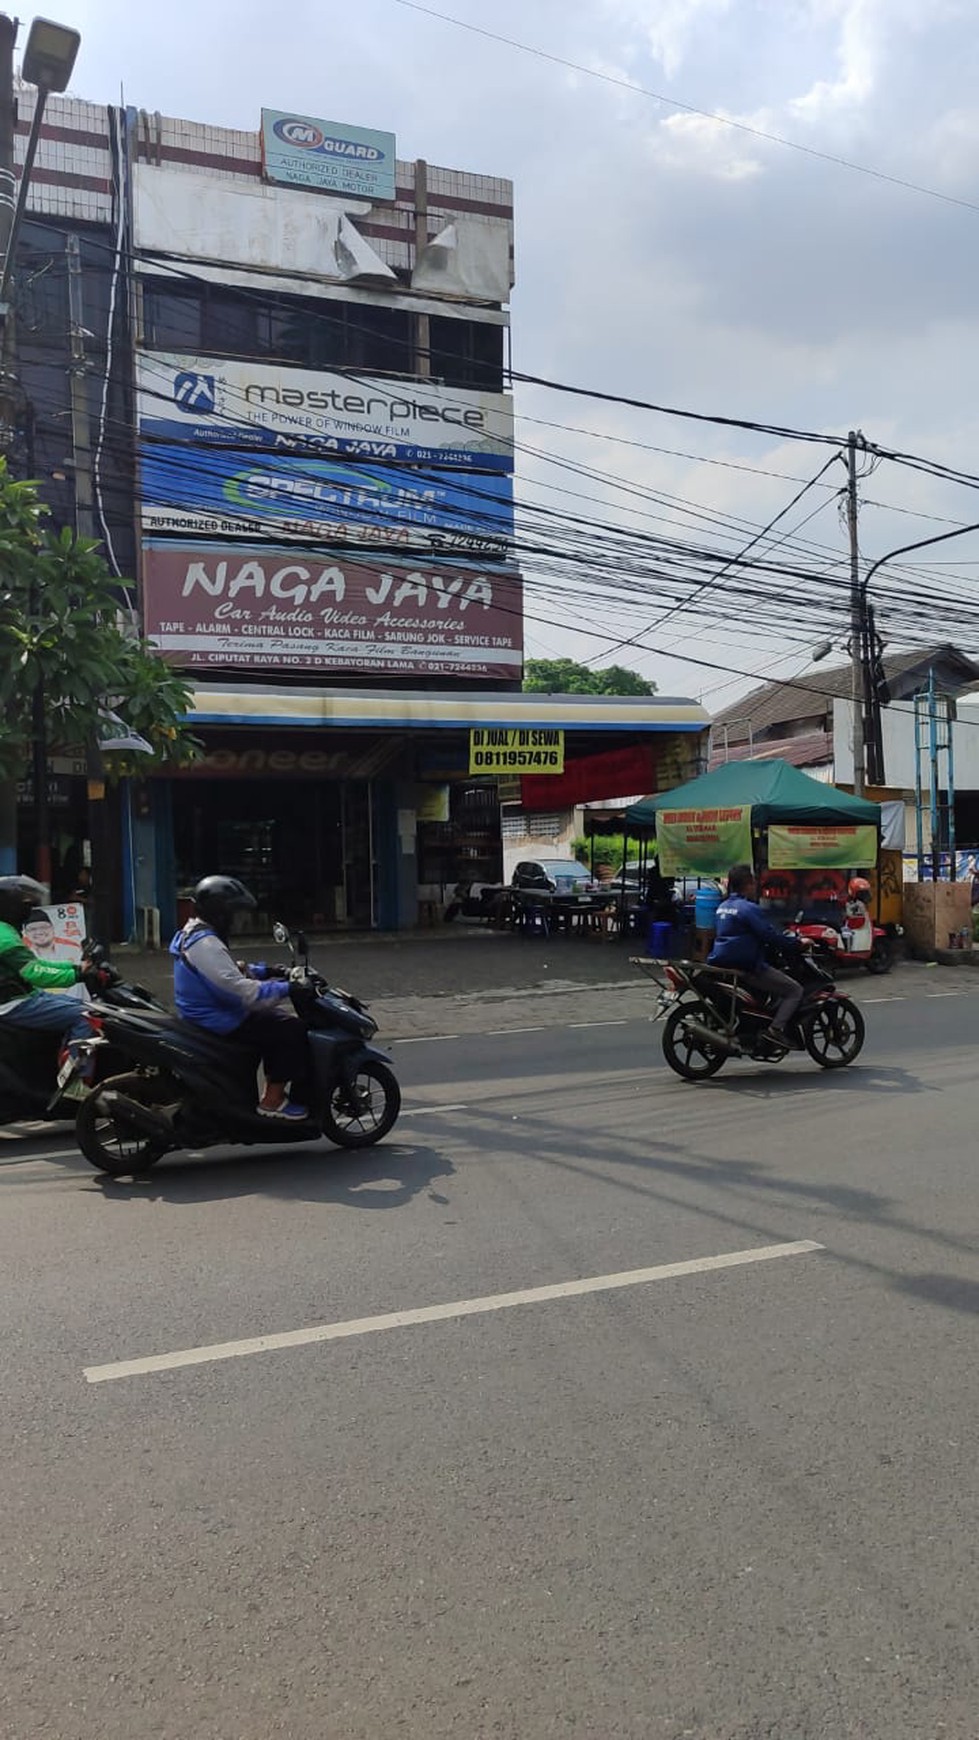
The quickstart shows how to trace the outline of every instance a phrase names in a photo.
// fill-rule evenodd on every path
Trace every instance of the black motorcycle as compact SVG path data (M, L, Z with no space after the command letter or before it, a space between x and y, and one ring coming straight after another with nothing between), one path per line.
M657 1017L666 1016L662 1039L664 1058L672 1070L686 1080L703 1080L715 1075L730 1057L775 1063L793 1054L768 1034L773 1009L764 992L733 969L678 961L666 964ZM807 954L786 953L777 964L803 984L804 996L787 1033L823 1069L840 1069L854 1062L864 1045L865 1026L861 1010L846 994L838 990L832 977Z
M25 1120L62 1120L75 1118L78 1103L102 1075L113 1073L122 1066L122 1057L109 1046L83 1059L66 1053L61 1035L7 1026L0 1019L0 1126ZM83 957L93 963L93 972L83 981L90 995L99 997L101 1006L119 1011L163 1009L150 992L140 985L128 983L106 962L103 949L87 941L83 946ZM91 1022L94 1005L79 1005Z
M102 1029L90 1044L109 1044L126 1059L126 1071L101 1082L79 1107L75 1133L82 1153L97 1170L119 1177L144 1175L166 1152L234 1144L269 1145L313 1141L325 1136L341 1147L360 1150L378 1142L391 1130L400 1112L401 1092L387 1055L369 1044L378 1028L362 1001L334 987L310 967L305 939L276 924L273 935L292 952L291 999L307 1030L309 1048L308 1117L300 1121L273 1121L256 1111L257 1053L176 1017L133 1011L121 1014L102 1006L95 1012Z

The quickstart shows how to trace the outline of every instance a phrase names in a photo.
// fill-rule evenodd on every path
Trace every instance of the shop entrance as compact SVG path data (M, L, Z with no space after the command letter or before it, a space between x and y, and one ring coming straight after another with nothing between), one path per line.
M258 901L257 930L266 930L274 918L315 930L337 927L368 928L374 916L370 781L198 779L173 782L173 820L180 913L186 916L186 902L196 881L208 872L239 876Z

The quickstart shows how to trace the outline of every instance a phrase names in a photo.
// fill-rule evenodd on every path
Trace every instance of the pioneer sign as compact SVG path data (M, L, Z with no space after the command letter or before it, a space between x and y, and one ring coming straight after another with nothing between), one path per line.
M268 669L446 675L519 680L522 669L522 593L519 573L502 567L479 568L453 563L430 564L349 562L330 554L290 547L197 545L168 541L143 545L145 633L172 662L185 668Z

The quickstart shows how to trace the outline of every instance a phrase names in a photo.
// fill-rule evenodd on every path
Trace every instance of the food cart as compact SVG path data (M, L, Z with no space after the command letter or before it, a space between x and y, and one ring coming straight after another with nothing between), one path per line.
M625 822L635 834L655 835L660 871L665 876L696 875L721 878L738 862L752 862L758 879L759 897L773 919L794 918L800 910L818 917L846 900L847 882L856 870L871 880L875 913L879 913L880 895L879 859L880 805L816 780L782 759L730 762L669 792L645 798L626 811Z

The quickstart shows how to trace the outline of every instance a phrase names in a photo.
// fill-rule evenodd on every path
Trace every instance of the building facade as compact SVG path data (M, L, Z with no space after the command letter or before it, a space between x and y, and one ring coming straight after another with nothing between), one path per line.
M513 402L506 388L513 253L511 183L398 157L393 135L267 109L242 131L52 97L32 181L30 230L18 255L18 287L34 282L21 256L29 245L63 264L66 305L57 307L38 358L20 348L26 394L47 410L35 452L57 516L101 537L117 575L137 582L132 602L145 633L194 686L191 720L203 750L195 767L126 785L112 801L119 842L118 927L167 932L199 874L220 867L253 885L263 909L306 924L407 927L457 881L502 874L499 783L472 761L472 732L520 729L524 584L515 558ZM525 729L557 733L570 760L647 741L700 742L706 715L686 702L636 705L621 715L551 697L531 710ZM72 423L71 370L85 373L89 430Z

